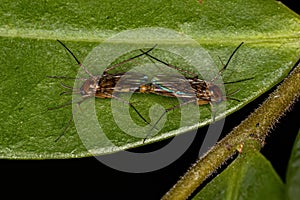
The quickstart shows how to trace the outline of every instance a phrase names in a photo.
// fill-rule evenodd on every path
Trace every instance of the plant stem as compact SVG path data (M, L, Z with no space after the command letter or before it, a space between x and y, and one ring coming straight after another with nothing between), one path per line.
M279 118L283 116L300 96L300 63L278 87L274 92L270 94L268 98L264 101L262 105L258 108L236 127L224 138L211 149L207 154L200 158L196 162L186 173L161 199L166 200L177 199L175 200L187 199L198 186L232 156L242 149L243 146L254 140L258 141L256 146L254 148L259 151L263 147L265 139L269 132L279 120Z

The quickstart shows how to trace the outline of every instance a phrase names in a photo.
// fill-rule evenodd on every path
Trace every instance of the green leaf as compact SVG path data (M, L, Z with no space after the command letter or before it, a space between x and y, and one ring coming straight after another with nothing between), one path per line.
M295 141L288 166L286 182L287 182L287 192L288 198L286 199L293 200L298 199L300 194L300 187L299 189L300 183L300 131L299 129L298 135Z
M262 200L267 199L276 199L280 200L284 199L285 194L284 185L268 160L265 159L259 152L255 151L251 152L249 150L246 154L244 152L217 177L214 179L192 199L198 200L203 199L207 200L214 199L229 199L227 200L243 199L247 200L248 199Z
M72 112L70 107L50 111L49 108L61 105L72 99L66 95L58 96L64 90L59 85L59 80L50 79L45 77L51 75L75 77L78 69L75 62L55 40L60 39L69 47L80 60L84 60L93 49L106 39L124 30L146 27L160 27L172 29L193 38L208 52L218 67L223 68L218 56L225 63L233 51L241 41L245 43L234 56L223 76L224 81L227 82L254 77L250 80L226 85L226 89L228 93L241 90L232 96L240 101L227 101L226 111L217 112L217 120L239 109L269 89L284 78L299 58L300 18L279 3L271 0L261 1L256 0L244 1L206 1L201 5L196 1L92 1L28 1L7 1L1 0L0 22L1 66L0 77L1 83L0 110L0 153L1 158L25 159L65 158L91 156L82 143L72 122L67 132L55 143L56 138L60 135L67 124ZM144 144L142 139L124 134L122 130L116 126L110 110L111 101L107 99L97 99L96 104L98 118L106 135L115 145L100 140L93 143L93 152L98 155L135 147L160 140L192 130L210 123L211 119L211 108L207 106L200 106L201 116L199 122L178 129L179 110L176 109L168 115L168 121L159 135L149 138ZM151 106L158 103L168 108L178 104L176 99L152 95L140 94L133 97L132 102L142 115L149 120L148 113ZM185 63L175 61L159 51L159 47L170 42L163 40L158 42L154 41L150 45L158 44L157 50L152 52L158 57L180 67ZM130 113L136 123L145 125L131 109ZM87 105L88 101L81 104L82 111ZM174 46L180 46L180 41L173 43ZM198 108L198 106L189 105L190 109ZM74 81L66 81L66 84L72 85ZM132 41L121 42L121 46ZM89 137L85 140L94 140Z

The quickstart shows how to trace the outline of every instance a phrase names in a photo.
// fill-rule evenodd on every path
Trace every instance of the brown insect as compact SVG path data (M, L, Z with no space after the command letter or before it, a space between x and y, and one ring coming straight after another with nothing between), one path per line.
M195 103L198 105L203 105L210 104L212 109L213 121L215 121L215 116L216 112L213 106L222 102L226 100L232 100L239 101L239 100L230 96L238 92L238 90L228 95L224 95L222 91L218 85L214 83L216 79L218 79L226 69L229 63L236 52L242 46L243 42L239 44L230 56L227 62L219 72L213 79L209 81L200 79L196 74L194 77L169 77L165 75L158 75L151 83L141 87L140 92L149 93L153 93L165 96L174 97L178 97L184 99L183 103L176 105L165 110L164 112L153 126L153 129L157 125L164 115L165 115L170 111L183 106L190 103ZM140 51L145 54L150 58L159 62L169 67L177 70L186 73L186 71L179 68L163 61L142 50ZM249 78L241 80L224 83L226 84L239 82L252 79L254 78ZM181 84L181 82L186 82L192 87L182 87L186 84Z
M148 50L114 65L104 70L103 74L95 76L89 72L86 68L77 58L73 53L65 44L58 40L57 40L72 56L76 61L77 63L84 71L89 77L87 78L79 78L84 81L80 88L74 88L61 83L62 86L70 91L65 91L60 94L79 94L82 99L76 102L71 101L67 103L56 107L50 108L47 110L52 110L62 108L69 105L76 103L78 106L87 99L92 97L101 98L113 98L121 101L128 105L141 117L144 122L149 123L138 111L130 102L118 97L112 94L115 92L121 92L138 91L139 87L145 80L145 76L142 74L137 74L127 73L109 74L108 72L121 65L137 58L148 53L156 47L151 48ZM73 113L62 133L55 141L58 141L64 134L67 130L73 118ZM125 74L127 82L118 87L116 87L117 82L122 78ZM64 76L47 76L48 78L69 79L77 79L73 78Z

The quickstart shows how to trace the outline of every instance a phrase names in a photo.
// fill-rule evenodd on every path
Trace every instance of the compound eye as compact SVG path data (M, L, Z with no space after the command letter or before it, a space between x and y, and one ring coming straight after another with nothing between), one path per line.
M220 88L214 85L215 86L210 87L209 92L210 90L211 100L212 101L218 103L222 102L223 100L223 96L222 92Z

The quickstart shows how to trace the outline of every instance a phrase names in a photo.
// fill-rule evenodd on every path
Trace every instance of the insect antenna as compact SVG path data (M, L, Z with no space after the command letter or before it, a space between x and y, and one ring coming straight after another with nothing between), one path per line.
M245 42L241 42L236 48L230 56L226 63L220 71L219 69L219 73L210 81L213 82L222 75L222 74L226 69L232 58L237 51L244 43Z
M71 55L76 61L79 66L85 71L85 73L89 75L89 77L91 77L95 79L96 77L87 70L85 66L81 63L73 53L64 43L59 40L57 40Z

